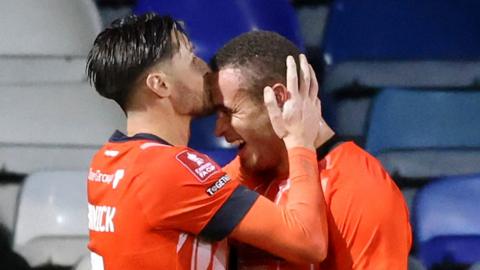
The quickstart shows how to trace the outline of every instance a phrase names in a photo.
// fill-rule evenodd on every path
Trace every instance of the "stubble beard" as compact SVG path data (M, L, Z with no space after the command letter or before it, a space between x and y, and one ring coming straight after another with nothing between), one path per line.
M209 115L214 113L215 111L214 105L213 103L211 91L207 88L205 88L201 96L197 96L193 102L195 104L192 104L191 108L192 108L189 114L194 117L200 117Z

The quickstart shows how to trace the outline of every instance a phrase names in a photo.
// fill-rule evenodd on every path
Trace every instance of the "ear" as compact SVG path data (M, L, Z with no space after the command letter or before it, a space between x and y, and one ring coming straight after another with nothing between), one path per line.
M157 95L162 98L169 97L171 94L171 90L166 82L166 74L162 72L157 72L153 73L149 73L147 77L145 82L147 87L153 92Z
M273 84L272 88L275 94L276 99L278 104L280 108L283 108L284 103L290 98L290 95L287 89L284 84L278 83L274 85Z

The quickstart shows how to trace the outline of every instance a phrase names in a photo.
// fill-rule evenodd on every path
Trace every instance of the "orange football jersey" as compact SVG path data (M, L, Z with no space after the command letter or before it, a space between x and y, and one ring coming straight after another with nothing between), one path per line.
M228 250L225 238L243 218L258 197L258 194L249 190L225 174L218 165L207 156L186 147L173 146L151 134L138 134L130 138L118 131L94 156L88 175L88 210L91 258L93 269L221 269L225 269L227 264Z
M236 244L237 260L238 269L279 269L283 270L290 269L300 270L305 269L334 269L338 270L351 269L367 269L378 270L407 269L407 260L411 244L411 230L407 206L400 191L393 181L383 168L378 160L351 142L339 143L335 138L325 145L329 150L321 149L317 151L320 179L327 206L327 213L329 245L327 257L320 265L293 265L250 246L242 244ZM241 170L238 158L224 168L227 173L279 205L284 204L288 199L289 179L278 179L268 183L246 176Z

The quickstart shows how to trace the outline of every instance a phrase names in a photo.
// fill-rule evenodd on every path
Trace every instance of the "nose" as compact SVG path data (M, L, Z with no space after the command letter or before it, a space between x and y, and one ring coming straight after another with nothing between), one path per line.
M224 113L222 112L218 112L217 115L217 117L215 129L215 136L220 137L225 135L230 126L230 120L228 116Z
M199 58L200 65L200 69L205 73L203 74L211 73L211 69L209 65L206 62Z

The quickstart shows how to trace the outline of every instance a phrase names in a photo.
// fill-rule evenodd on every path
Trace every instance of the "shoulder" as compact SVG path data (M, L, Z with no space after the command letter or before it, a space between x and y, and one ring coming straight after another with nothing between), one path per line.
M353 142L345 142L337 147L326 156L324 160L320 161L323 165L329 175L336 175L337 180L344 179L340 182L347 182L354 185L366 185L373 184L383 186L381 183L385 183L389 186L392 182L390 177L379 160Z
M208 180L214 173L221 171L221 167L208 156L193 149L183 146L151 145L144 146L144 148L138 156L136 163L143 167L143 171L159 174L175 174L176 176L183 175L187 177L193 177L202 182Z
M241 176L241 166L240 161L238 155L236 158L229 163L223 167L223 170L234 179L236 179L243 180L238 178L242 177Z
M341 144L335 148L329 153L326 155L325 159L329 160L339 166L345 165L350 167L357 168L366 168L366 164L372 165L376 167L381 167L380 161L373 156L365 150L352 141L348 141Z

